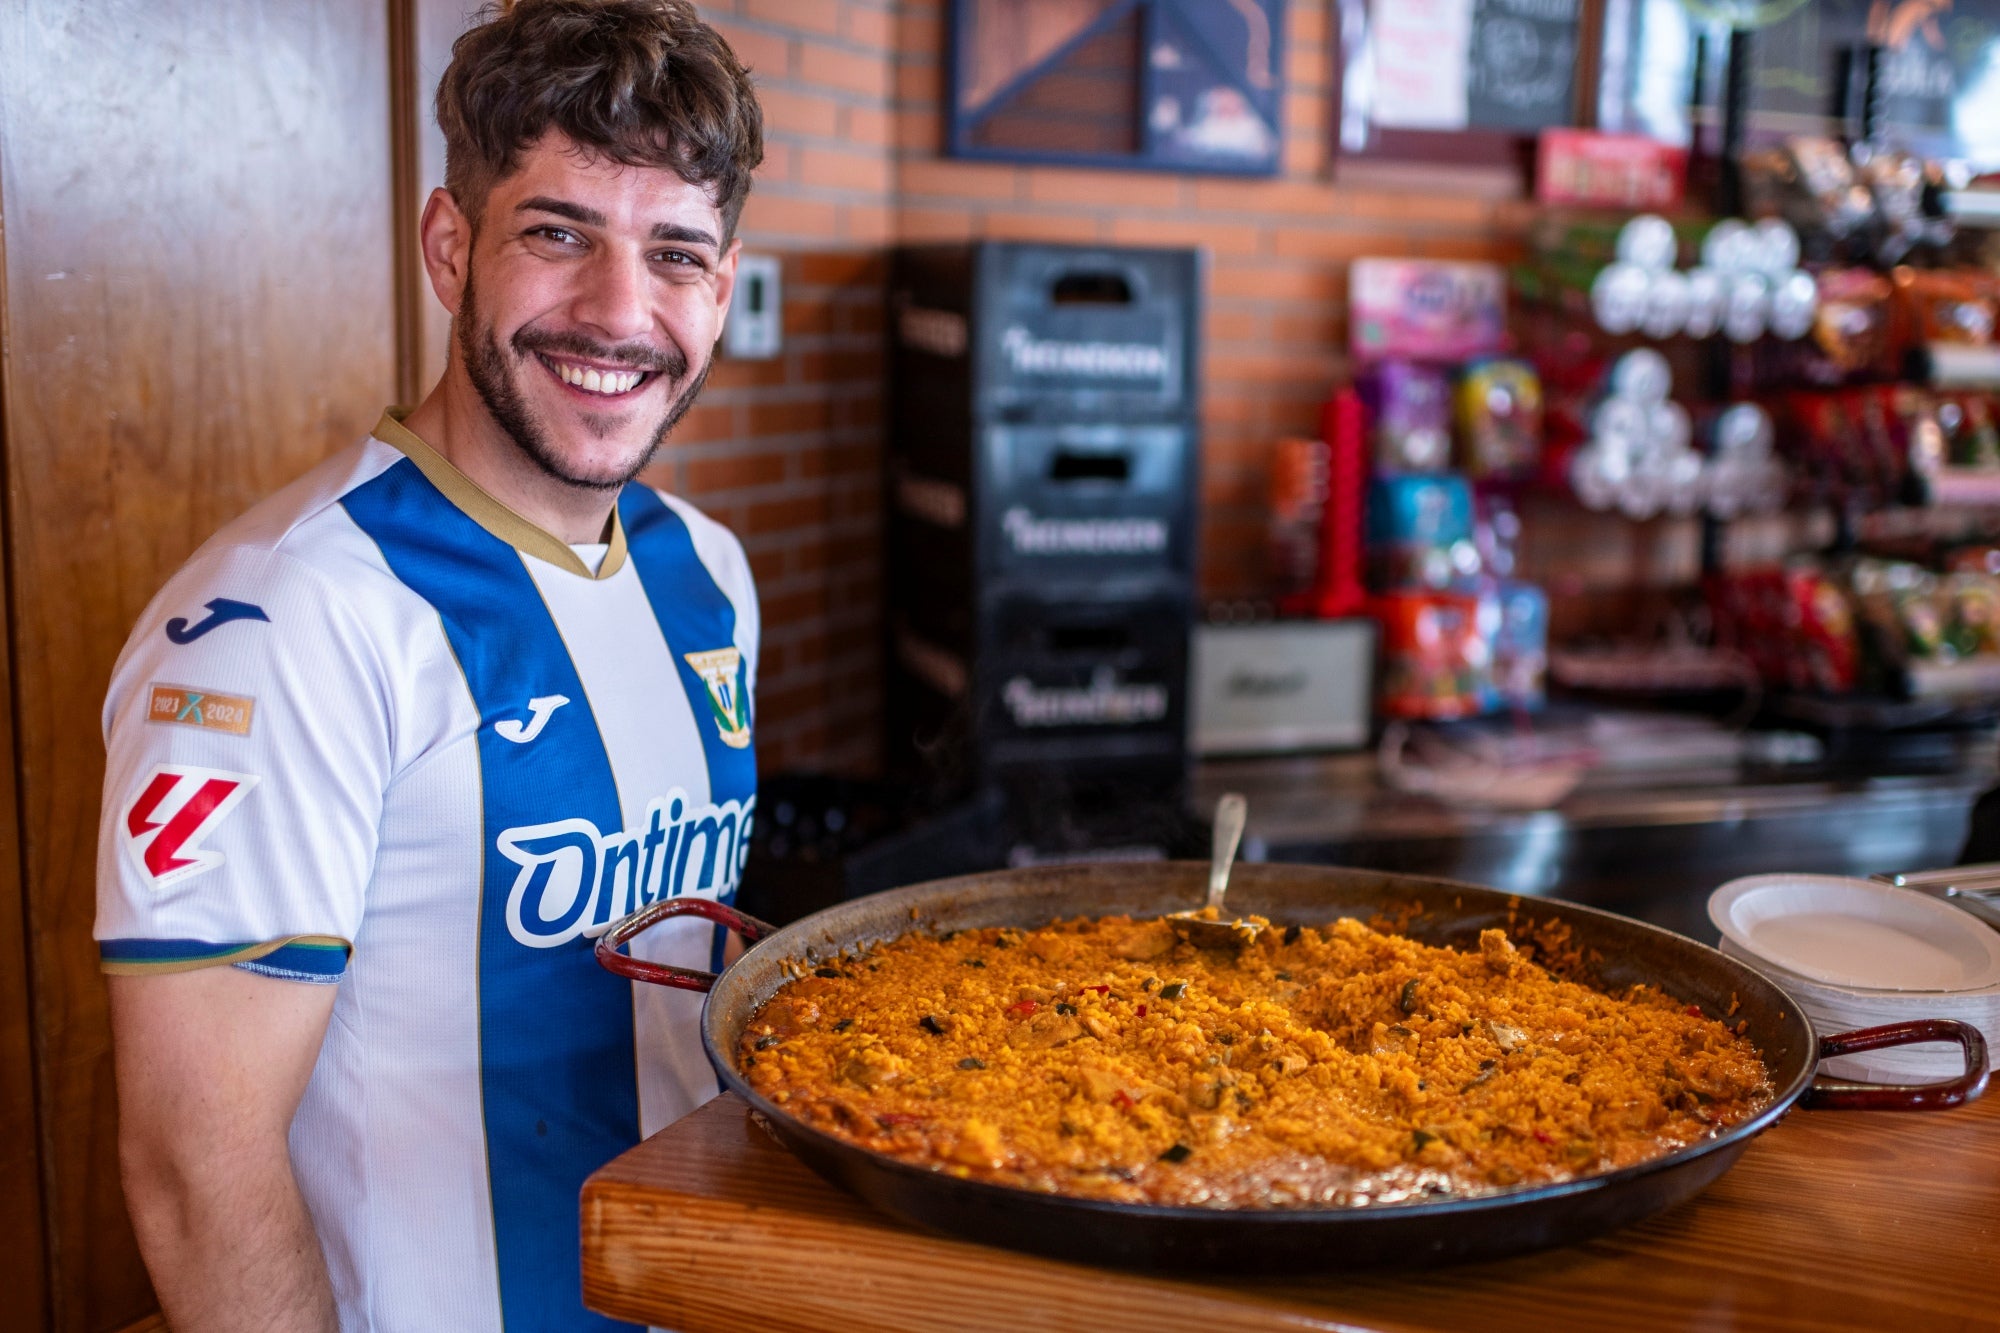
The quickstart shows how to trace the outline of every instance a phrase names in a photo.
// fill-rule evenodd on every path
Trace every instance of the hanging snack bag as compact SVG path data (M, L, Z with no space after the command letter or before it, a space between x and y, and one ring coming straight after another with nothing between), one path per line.
M1591 281L1589 297L1593 317L1604 332L1614 335L1629 334L1639 328L1645 314L1651 289L1651 274L1633 264L1615 263L1602 268Z
M1957 400L1964 422L1963 431L1964 452L1961 465L1982 470L2000 469L2000 431L1996 429L1990 401L1981 395L1964 395Z
M1721 271L1703 266L1687 271L1687 308L1683 323L1683 331L1692 338L1708 338L1720 329L1726 303L1727 287L1726 276Z
M1504 579L1482 597L1482 626L1490 643L1492 692L1496 706L1535 710L1544 704L1548 649L1548 600L1542 589L1534 584Z
M1494 264L1361 257L1349 267L1349 324L1352 353L1361 361L1407 358L1448 362L1503 351L1506 335L1506 275Z
M1329 495L1329 448L1324 441L1305 438L1281 438L1274 451L1269 474L1269 554L1273 582L1281 597L1305 593L1316 584L1319 574L1320 532Z
M1449 465L1451 441L1451 398L1446 374L1434 367L1401 360L1386 360L1367 368L1359 383L1372 433L1374 466L1382 472L1440 472Z
M1875 199L1858 176L1846 149L1835 139L1817 136L1796 136L1787 140L1784 148L1793 172L1792 190L1784 202L1800 227L1818 236L1817 253L1851 253L1859 259L1876 224Z
M1640 214L1633 217L1622 226L1616 239L1615 260L1655 273L1673 270L1678 257L1678 239L1673 225L1665 218L1652 214Z
M1381 628L1382 680L1378 703L1386 717L1441 720L1472 716L1484 710L1492 692L1489 643L1479 632L1479 600L1473 596L1441 593L1399 593L1378 598L1371 609Z
M1861 613L1877 632L1893 666L1899 667L1913 660L1932 660L1950 651L1944 639L1947 616L1940 597L1937 576L1917 565L1903 561L1864 559L1854 563L1853 584Z
M1751 343L1764 336L1769 326L1771 284L1761 273L1740 272L1731 276L1726 292L1721 332L1732 342Z
M1756 244L1749 225L1737 218L1724 218L1708 230L1700 245L1700 261L1702 266L1721 273L1736 273L1754 268L1753 260Z
M2000 575L2000 546L1992 543L1983 543L1957 548L1948 555L1945 565L1946 570L1952 574L1971 573L1991 575Z
M1610 396L1643 404L1654 404L1667 401L1672 385L1671 367L1663 355L1652 348L1638 348L1623 354L1613 365L1608 375Z
M2000 580L1985 572L1948 574L1944 581L1944 593L1949 606L1950 618L1945 633L1945 642L1959 658L2000 653Z
M1686 330L1691 302L1690 286L1686 275L1678 271L1668 270L1651 274L1646 306L1641 318L1639 331L1645 337L1655 340L1666 340Z
M1907 470L1925 478L1930 478L1951 463L1951 443L1938 410L1939 404L1928 392L1913 386L1895 386L1892 392L1895 415L1900 424L1905 445L1904 459Z
M1479 574L1479 558L1473 539L1473 508L1471 490L1464 478L1455 474L1425 475L1379 475L1368 487L1365 523L1365 547L1369 586L1382 591L1411 588L1443 588Z
M1894 288L1883 275L1864 269L1828 269L1818 275L1818 307L1811 332L1816 346L1835 370L1844 375L1857 374L1888 365Z
M1787 566L1783 576L1787 601L1786 619L1796 651L1786 654L1792 686L1836 694L1853 691L1858 679L1859 660L1854 616L1846 594L1839 584L1813 562L1800 562Z
M1994 341L1996 322L1995 286L1983 273L1961 270L1922 271L1901 266L1894 271L1893 279L1911 336L1923 344L1986 346Z
M1516 359L1494 358L1470 363L1458 384L1457 411L1462 468L1475 477L1515 476L1532 473L1539 464L1542 440L1543 395L1539 376L1530 364Z
M1812 330L1817 312L1818 286L1812 275L1802 270L1792 270L1774 277L1770 296L1769 329L1779 339L1792 340L1802 338Z
M1949 660L1955 655L1945 638L1947 609L1936 579L1926 571L1923 580L1891 590L1891 598L1904 633L1904 641L1912 658Z

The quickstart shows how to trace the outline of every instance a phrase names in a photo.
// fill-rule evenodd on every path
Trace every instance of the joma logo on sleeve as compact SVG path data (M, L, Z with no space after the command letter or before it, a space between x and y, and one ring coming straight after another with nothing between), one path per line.
M204 604L210 615L191 625L185 617L175 617L167 622L164 629L167 639L178 645L187 645L226 623L239 620L269 621L269 617L263 609L256 605L219 597Z

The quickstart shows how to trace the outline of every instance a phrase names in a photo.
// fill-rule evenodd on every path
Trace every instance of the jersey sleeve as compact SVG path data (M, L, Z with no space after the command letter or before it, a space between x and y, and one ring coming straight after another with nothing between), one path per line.
M378 645L330 578L294 557L270 549L235 547L197 553L144 613L117 665L104 710L107 766L99 844L96 934L103 971L121 974L179 971L227 963L292 980L332 982L343 976L362 917L392 756L391 725Z

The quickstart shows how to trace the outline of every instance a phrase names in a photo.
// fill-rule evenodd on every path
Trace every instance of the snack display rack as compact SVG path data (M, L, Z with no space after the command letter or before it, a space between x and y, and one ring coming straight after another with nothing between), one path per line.
M2000 344L1994 340L2000 297L1991 239L1974 226L2000 217L1989 193L1946 189L1947 168L1876 148L1845 149L1830 140L1798 139L1744 157L1735 190L1752 218L1544 215L1529 260L1516 272L1517 329L1551 366L1548 483L1583 505L1645 523L1657 515L1701 514L1700 599L1687 609L1718 658L1750 662L1783 717L1825 727L1889 728L1989 717L2000 690L2000 580ZM1718 491L1731 455L1748 440L1761 450ZM1647 383L1652 433L1628 402L1633 380ZM1683 419L1692 420L1701 474L1685 452ZM1557 679L1590 654L1558 653ZM1760 541L1733 541L1735 525L1758 528ZM1670 398L1652 383L1670 366Z

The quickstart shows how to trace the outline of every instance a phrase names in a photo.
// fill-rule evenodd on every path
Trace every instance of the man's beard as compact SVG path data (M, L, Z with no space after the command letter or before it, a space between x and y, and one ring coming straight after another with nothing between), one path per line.
M549 477L571 486L597 490L618 490L646 467L664 439L696 399L712 363L712 357L669 404L645 447L613 476L576 473L553 444L544 423L527 407L516 377L522 362L537 358L537 353L573 356L643 371L666 380L670 386L689 374L685 356L670 344L664 352L646 345L607 346L576 332L552 333L526 327L516 332L509 343L518 360L511 366L492 331L479 317L470 279L454 327L469 378L488 411L517 447ZM602 439L617 429L618 422L593 423L586 417L586 428Z

